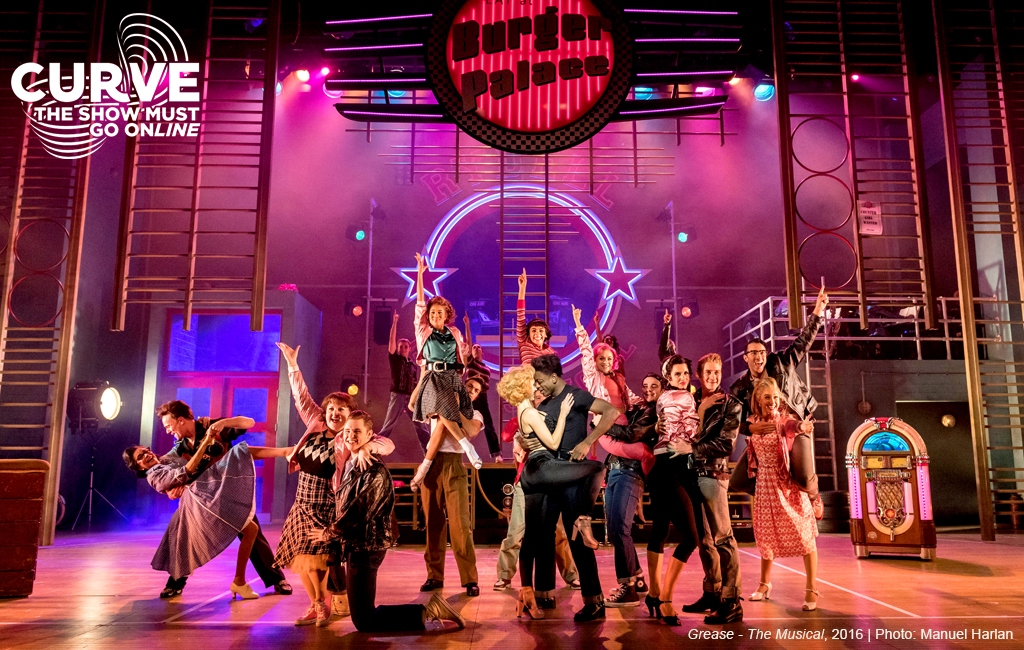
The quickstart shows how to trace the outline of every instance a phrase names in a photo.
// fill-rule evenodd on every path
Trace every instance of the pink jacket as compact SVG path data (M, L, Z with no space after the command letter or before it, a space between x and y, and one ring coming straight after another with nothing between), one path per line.
M660 436L655 446L655 451L668 447L673 442L677 440L690 440L698 434L699 424L694 398L688 390L682 389L668 389L659 397L656 407L659 420L665 421L665 431Z
M422 353L423 346L432 331L432 327L428 324L423 324L423 318L426 312L426 302L421 301L417 301L414 312L415 336L418 350L416 359L418 364L422 367L425 363ZM457 354L461 364L464 352L469 349L460 330L449 325L447 328L455 337Z
M297 453L303 446L311 434L326 430L326 425L323 419L323 409L311 398L300 370L289 372L289 379L295 404L300 416L307 427L306 432L288 455L288 472L293 473L299 469L299 464L295 457ZM340 485L344 466L351 454L344 444L342 436L336 434L334 442L336 470L332 482L332 489L337 490ZM391 455L395 448L394 443L389 439L374 434L369 443L372 453L377 456Z

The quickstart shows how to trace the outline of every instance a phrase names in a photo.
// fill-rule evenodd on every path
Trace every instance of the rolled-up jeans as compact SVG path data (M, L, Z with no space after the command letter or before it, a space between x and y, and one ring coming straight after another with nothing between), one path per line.
M613 469L608 470L604 495L604 500L609 540L614 548L614 555L616 576L619 583L627 583L640 573L639 563L632 535L633 517L644 490L643 480L634 472L629 469Z
M741 578L738 554L738 546L731 527L728 505L728 479L710 476L695 476L696 481L689 482L688 489L693 507L695 521L700 538L699 554L704 570L703 591L709 593L721 592L722 599L738 598Z

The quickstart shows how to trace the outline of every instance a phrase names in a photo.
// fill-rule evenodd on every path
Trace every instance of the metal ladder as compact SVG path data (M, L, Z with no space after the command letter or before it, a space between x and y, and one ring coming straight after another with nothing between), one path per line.
M141 136L130 138L126 149L112 329L124 330L127 304L176 305L184 309L183 328L189 329L193 307L248 307L254 332L262 329L265 286L266 237L280 14L280 0L240 7L222 4L223 0L208 4L199 87L201 91L198 138Z

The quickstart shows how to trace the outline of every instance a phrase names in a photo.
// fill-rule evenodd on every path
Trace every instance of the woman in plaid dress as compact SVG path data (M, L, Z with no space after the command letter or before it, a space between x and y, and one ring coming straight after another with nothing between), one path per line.
M293 349L284 343L277 343L289 367L289 378L297 410L308 429L295 447L277 449L289 462L289 472L299 471L299 482L294 503L284 524L275 559L275 566L288 567L299 575L311 603L304 615L296 620L296 625L328 625L332 610L328 587L328 575L335 568L336 591L343 591L345 578L339 566L339 549L338 544L311 539L310 532L326 529L334 519L335 511L334 491L340 484L340 470L351 455L340 434L350 413L356 406L354 399L346 393L336 392L329 394L319 406L311 397L297 365L298 348ZM390 440L376 436L356 455L355 460L360 467L367 467L374 457L389 454L395 449ZM337 606L347 608L346 599L335 597Z

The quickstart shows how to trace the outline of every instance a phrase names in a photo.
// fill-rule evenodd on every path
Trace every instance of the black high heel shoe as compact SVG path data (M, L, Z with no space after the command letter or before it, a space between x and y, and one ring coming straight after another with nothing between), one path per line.
M677 614L670 615L666 615L662 614L660 617L665 624L669 626L680 626L679 618ZM673 601L661 601L661 604L671 604ZM660 614L660 604L659 606L659 612Z
M646 607L648 608L650 617L659 619L662 617L660 609L660 605L662 601L658 598L647 595L644 601Z

